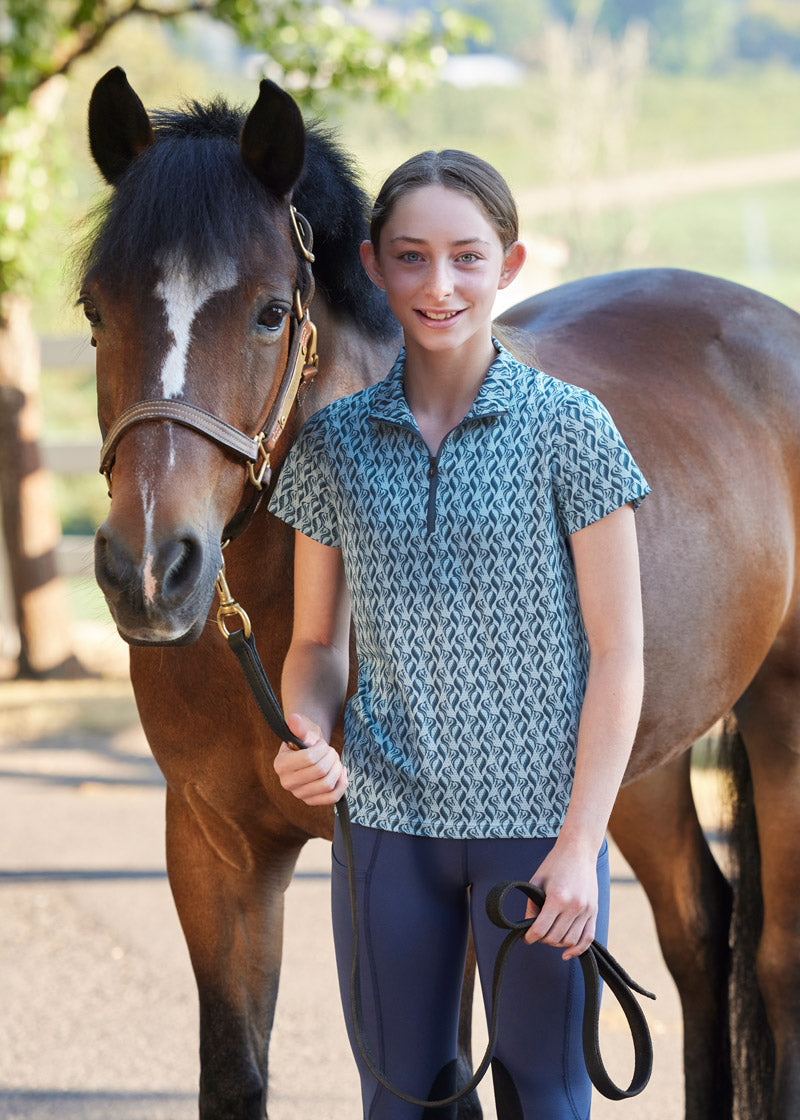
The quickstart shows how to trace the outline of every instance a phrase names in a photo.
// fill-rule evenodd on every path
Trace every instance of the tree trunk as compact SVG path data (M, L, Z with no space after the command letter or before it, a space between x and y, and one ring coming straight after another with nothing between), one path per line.
M43 469L39 446L41 415L39 396L40 346L32 325L29 301L7 292L0 297L0 510L11 584L11 596L20 638L19 677L73 677L83 673L73 653L71 621L64 584L58 576L55 551L62 534L54 506L50 475Z

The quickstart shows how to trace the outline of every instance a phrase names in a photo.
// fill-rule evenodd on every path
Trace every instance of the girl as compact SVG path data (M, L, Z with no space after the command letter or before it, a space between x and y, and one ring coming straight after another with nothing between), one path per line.
M495 293L512 282L524 262L514 201L503 178L486 162L460 151L414 156L389 177L377 197L361 259L370 277L385 292L404 333L404 348L386 380L327 407L308 421L282 469L271 510L296 528L294 631L281 682L289 726L309 748L296 753L284 744L274 763L283 787L311 806L333 803L346 794L352 819L364 954L362 970L365 1024L379 1064L393 1083L419 1098L444 1097L453 1091L460 984L471 921L485 998L502 934L483 912L486 893L497 880L529 879L548 896L509 968L500 1036L492 1068L499 1120L585 1120L591 1095L581 1050L582 986L576 957L607 930L608 871L605 829L634 739L642 696L642 615L633 511L649 489L604 408L592 395L521 364L491 336ZM334 935L346 1018L349 1022L350 917L339 835L332 850ZM357 1057L365 1119L418 1120L422 1113L381 1088ZM346 694L351 613L358 647L358 685L346 708L343 762L328 744Z

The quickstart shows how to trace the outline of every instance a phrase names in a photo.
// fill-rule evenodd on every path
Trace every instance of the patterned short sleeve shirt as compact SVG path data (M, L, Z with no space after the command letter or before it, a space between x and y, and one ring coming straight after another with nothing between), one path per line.
M603 405L591 394L524 365L496 343L498 353L469 412L432 457L418 429L403 393L404 354L384 381L330 405L307 421L283 466L271 507L274 514L321 543L341 548L352 605L359 666L357 690L346 707L344 759L350 781L347 796L352 819L361 825L420 835L462 838L555 836L561 827L571 791L579 716L586 683L588 654L568 536L626 503L637 506L649 489Z

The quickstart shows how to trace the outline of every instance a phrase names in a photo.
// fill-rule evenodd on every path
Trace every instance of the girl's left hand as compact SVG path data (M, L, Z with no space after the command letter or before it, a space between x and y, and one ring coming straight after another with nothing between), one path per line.
M545 892L546 900L540 912L533 902L528 901L525 918L536 918L523 939L529 944L540 942L565 950L561 957L566 961L576 958L586 951L594 938L598 911L597 852L571 844L558 841L532 877L530 882Z

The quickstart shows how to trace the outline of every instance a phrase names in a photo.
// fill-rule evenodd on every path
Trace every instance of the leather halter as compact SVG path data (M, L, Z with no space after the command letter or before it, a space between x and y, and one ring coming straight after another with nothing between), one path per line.
M110 496L112 472L118 444L127 431L139 423L163 420L180 424L207 437L246 463L249 479L258 492L269 486L271 475L270 457L281 437L301 385L309 382L317 373L316 328L309 318L308 307L314 291L314 281L310 266L314 259L312 251L313 237L310 223L291 205L290 218L301 256L301 274L295 293L290 322L290 339L287 363L274 401L257 435L251 436L197 405L172 399L147 399L128 407L113 422L104 440L101 451L100 472L106 477ZM226 532L227 538L235 534Z

